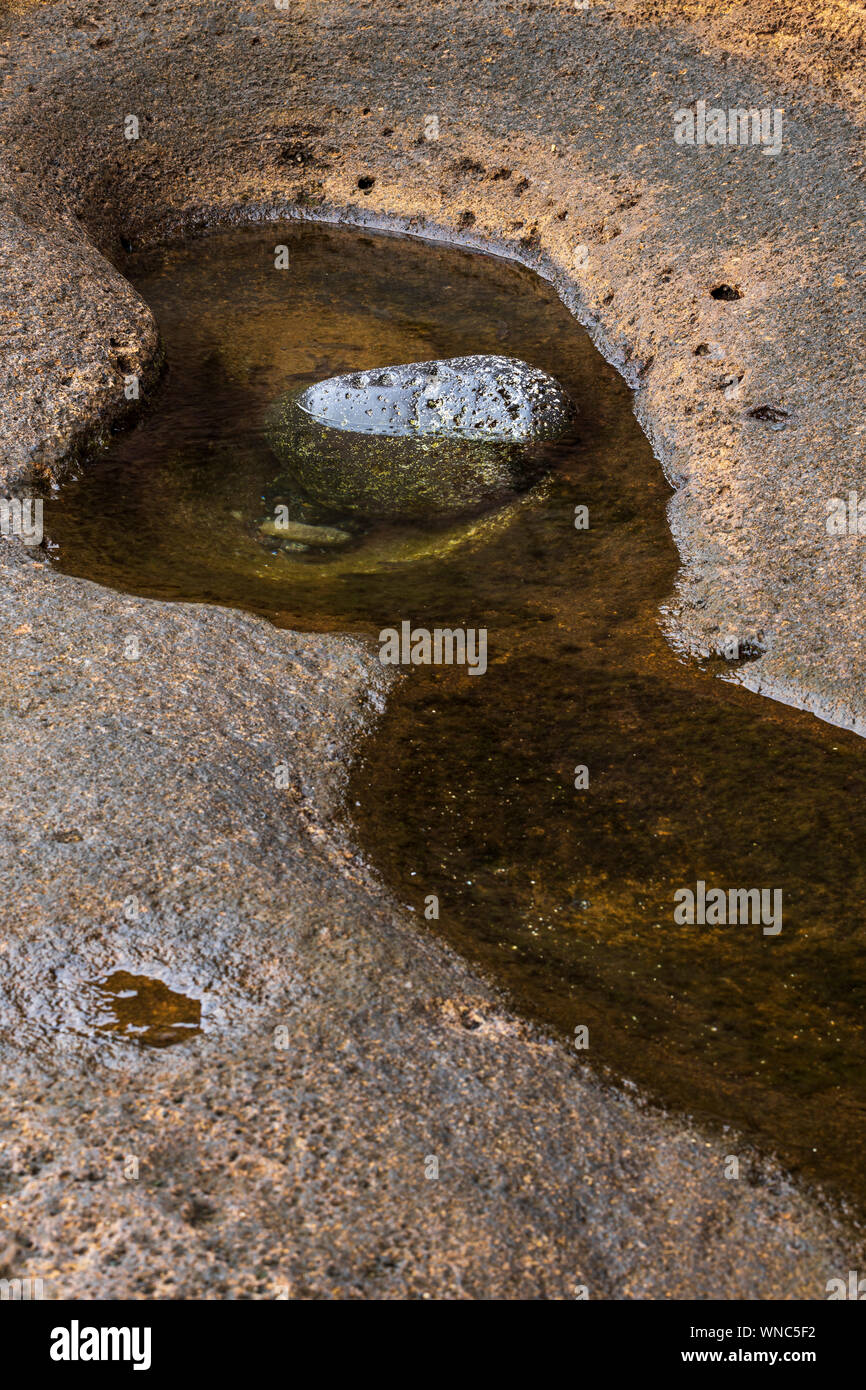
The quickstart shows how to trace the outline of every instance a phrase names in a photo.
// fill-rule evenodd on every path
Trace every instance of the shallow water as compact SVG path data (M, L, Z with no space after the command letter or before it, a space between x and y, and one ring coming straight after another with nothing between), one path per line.
M102 979L90 983L92 1026L96 1031L151 1047L163 1048L189 1040L190 1036L200 1032L201 1002L171 989L159 979L119 970Z
M399 898L416 910L422 929L439 932L508 988L521 1008L568 1034L586 1024L590 1046L578 1056L640 1084L663 1102L741 1131L794 1168L863 1202L864 1081L866 756L861 740L745 692L679 660L660 635L657 610L672 590L677 559L663 514L669 491L631 412L629 392L547 286L527 271L495 259L347 229L297 226L226 232L134 260L127 272L157 313L166 346L168 371L147 413L45 507L52 561L61 569L141 594L242 605L289 627L377 632L401 624L488 629L489 670L475 679L462 668L415 667L401 680L351 777L349 808L361 847ZM480 352L520 356L558 376L581 407L577 435L550 449L551 478L499 513L451 527L365 526L341 553L285 552L258 534L260 518L275 504L277 466L262 435L266 409L281 392L351 369ZM782 889L783 931L766 937L759 925L681 926L674 922L674 892L702 880L712 887ZM274 245L289 246L289 270L274 269ZM422 916L430 894L440 898L439 921ZM577 504L589 507L589 529L573 527ZM588 767L589 787L574 789L575 766Z

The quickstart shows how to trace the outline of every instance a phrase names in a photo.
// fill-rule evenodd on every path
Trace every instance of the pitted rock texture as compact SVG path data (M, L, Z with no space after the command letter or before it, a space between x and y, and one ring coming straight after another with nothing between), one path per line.
M559 1046L523 1027L484 984L406 921L356 861L330 818L376 666L358 642L279 634L242 615L128 599L53 573L5 539L0 546L4 646L2 1024L0 1277L45 1277L50 1297L272 1297L282 1288L303 1297L573 1297L576 1282L598 1297L825 1298L826 1281L862 1264L861 1238L757 1160L746 1184L725 1181L723 1143L604 1089ZM856 538L828 535L825 502L859 484L862 432L862 11L812 0L730 7L656 0L601 4L308 0L283 11L258 0L17 1L0 16L0 446L0 483L19 488L61 476L76 446L105 432L126 411L125 378L139 376L145 409L159 358L156 324L121 272L128 248L228 219L265 221L291 213L457 240L513 256L546 274L636 390L636 412L675 488L670 518L684 566L668 617L670 635L689 652L713 651L730 634L765 651L735 678L861 731L866 729L862 563ZM202 1037L152 1056L90 1038L77 1013L75 984L122 967L202 998ZM676 146L673 113L697 101L786 111L782 153ZM122 656L129 630L152 638L139 664ZM290 768L290 790L275 798L275 763ZM425 1155L440 1156L442 1179L424 1181ZM141 1181L121 1180L126 1155L138 1158Z
M862 264L863 13L854 5L798 0L780 16L770 0L722 11L708 0L609 0L579 10L565 0L482 0L470 13L451 0L432 6L337 0L282 10L251 0L214 0L205 18L190 2L136 10L124 0L99 5L21 3L0 22L5 71L0 126L8 270L2 286L6 322L31 325L0 360L0 393L10 422L0 469L11 480L33 466L48 476L65 466L71 440L124 413L122 357L137 374L154 355L154 328L98 250L121 267L126 246L202 228L215 219L272 218L288 211L439 237L517 257L551 277L605 354L636 388L635 410L675 490L670 516L683 567L664 617L671 641L691 657L724 652L734 640L763 654L728 677L856 731L866 730L862 645L866 622L858 541L826 532L827 508L853 485L864 431ZM674 142L675 113L702 100L713 107L783 111L782 151L771 159L755 147L684 147ZM42 371L23 371L19 348L25 338ZM126 115L138 119L138 139L126 139ZM785 411L781 430L759 413ZM735 301L715 297L724 284L738 290ZM51 342L64 345L53 370Z
M546 373L523 362L501 356L479 355L361 370L322 381L285 400L275 409L269 430L270 444L288 472L288 479L318 503L369 517L417 518L453 515L497 505L532 485L544 472L544 462L527 446L562 435L574 416L574 406L564 389Z
M298 406L319 423L345 430L389 436L443 435L466 440L516 442L554 438L567 427L574 409L565 390L546 373L519 360L498 356L477 355L451 359L398 365L331 378L306 389L298 399Z

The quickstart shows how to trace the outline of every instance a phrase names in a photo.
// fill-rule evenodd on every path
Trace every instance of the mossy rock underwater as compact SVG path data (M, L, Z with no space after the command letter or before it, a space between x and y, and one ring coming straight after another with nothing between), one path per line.
M416 519L446 517L499 505L530 487L549 466L537 445L561 436L573 422L574 406L561 385L545 373L513 358L476 356L382 368L332 378L278 401L266 425L269 442L290 480L323 506L369 518Z

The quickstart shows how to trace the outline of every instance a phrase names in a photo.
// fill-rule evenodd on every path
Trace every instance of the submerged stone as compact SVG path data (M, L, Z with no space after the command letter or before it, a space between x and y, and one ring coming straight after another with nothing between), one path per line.
M289 521L284 523L273 519L268 519L258 528L263 535L289 542L299 543L304 546L329 546L340 545L352 539L349 533L336 527L313 525L301 522Z
M439 435L470 440L495 440L515 442L554 437L563 431L573 412L572 400L554 378L522 361L501 356L477 355L355 372L329 379L306 389L297 401L302 410L320 423L346 430L392 436Z
M518 360L495 356L472 356L357 372L324 381L280 402L269 425L270 443L292 477L315 501L364 515L417 517L460 512L498 503L534 483L547 466L535 445L560 436L570 424L575 410L566 392L551 376Z

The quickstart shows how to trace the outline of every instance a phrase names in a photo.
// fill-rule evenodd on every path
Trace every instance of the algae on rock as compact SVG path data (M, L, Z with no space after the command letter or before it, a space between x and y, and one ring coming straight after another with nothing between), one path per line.
M420 519L477 510L504 502L532 485L547 468L535 444L561 436L574 418L574 404L553 377L518 360L495 356L474 356L376 369L332 378L278 402L269 423L268 438L291 480L316 502L363 516Z

